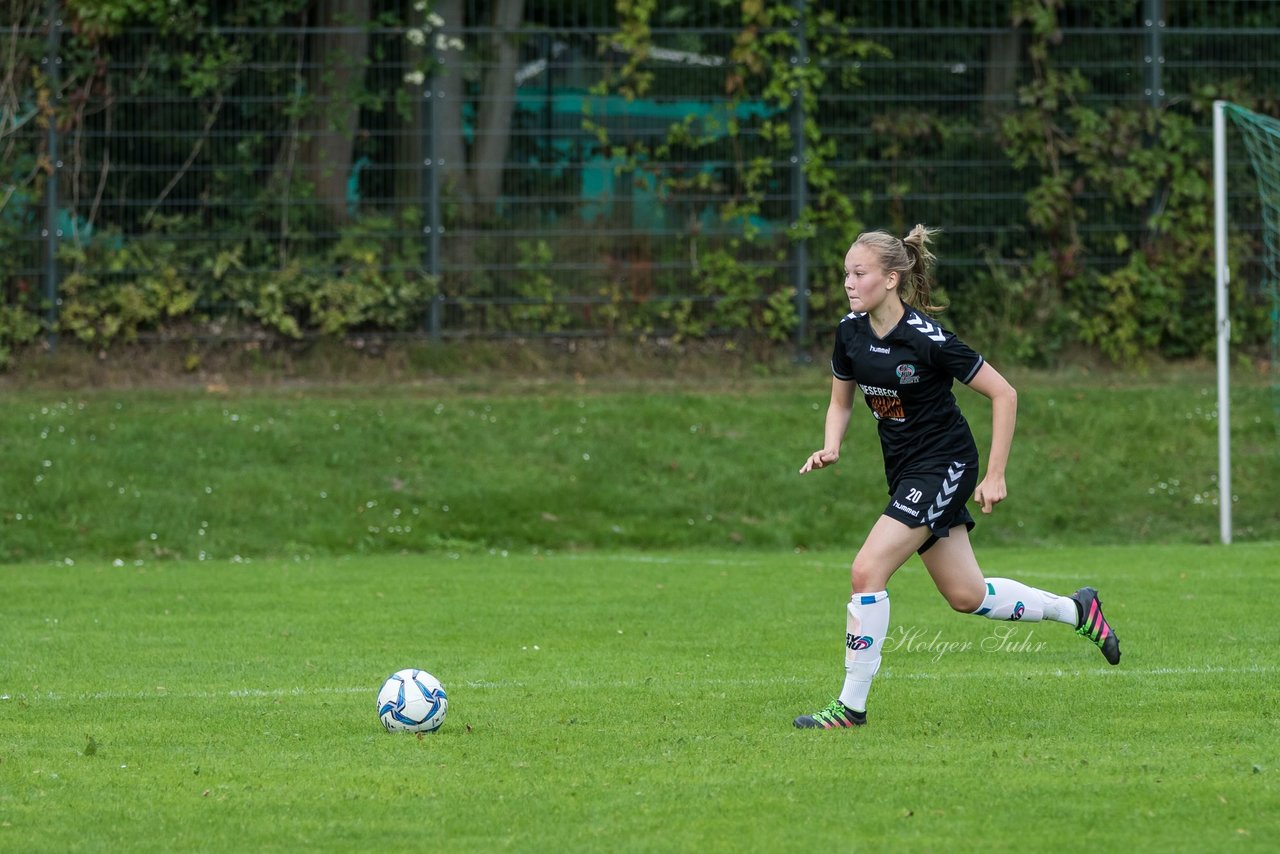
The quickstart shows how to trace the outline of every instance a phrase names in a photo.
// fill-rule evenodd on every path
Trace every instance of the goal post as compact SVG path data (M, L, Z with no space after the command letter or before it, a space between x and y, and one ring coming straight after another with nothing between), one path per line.
M1256 113L1231 102L1216 100L1213 106L1213 165L1215 240L1219 481L1220 533L1222 543L1229 544L1232 539L1232 511L1230 433L1229 360L1230 331L1228 289L1230 279L1227 226L1227 116L1240 132L1257 180L1262 216L1263 270L1265 288L1270 296L1271 335L1270 346L1272 380L1275 392L1280 392L1280 278L1280 119Z
M1226 173L1226 129L1225 114L1227 102L1219 100L1214 102L1213 112L1215 253L1216 304L1218 424L1218 437L1220 536L1222 544L1230 544L1232 540L1231 502L1229 371L1229 345L1230 327L1227 294L1229 275L1226 220L1227 196Z

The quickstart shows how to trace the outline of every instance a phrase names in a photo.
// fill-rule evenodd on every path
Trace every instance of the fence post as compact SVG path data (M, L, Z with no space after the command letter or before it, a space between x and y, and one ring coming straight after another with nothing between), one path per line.
M50 111L46 136L48 163L45 187L44 266L44 293L46 301L47 344L50 352L56 347L57 339L56 326L58 315L58 249L61 232L58 226L59 202L59 184L61 165L57 110L61 80L60 38L62 25L58 0L47 0L48 31L45 56L43 60L50 90Z
M1162 75L1164 61L1162 39L1163 30L1165 25L1164 14L1164 0L1144 0L1144 26L1146 33L1144 50L1145 72L1145 93L1153 110L1158 111L1163 103L1165 92L1163 88ZM1155 193L1148 207L1148 230L1153 237L1158 231L1157 223L1159 215L1163 207L1163 193ZM1159 141L1157 132L1146 137L1145 144L1147 148L1154 147Z
M1145 52L1146 74L1146 94L1153 108L1160 108L1165 94L1162 81L1162 72L1164 61L1162 39L1162 35L1165 24L1164 17L1164 0L1144 0L1144 23L1146 31L1146 48Z
M798 83L792 90L791 128L792 144L792 201L791 222L793 231L792 248L792 275L797 315L795 342L797 358L804 359L808 330L809 310L807 236L800 226L808 203L805 165L807 158L805 123L804 86ZM807 13L806 0L797 0L792 25L795 37L796 52L791 59L798 76L809 62L805 29Z

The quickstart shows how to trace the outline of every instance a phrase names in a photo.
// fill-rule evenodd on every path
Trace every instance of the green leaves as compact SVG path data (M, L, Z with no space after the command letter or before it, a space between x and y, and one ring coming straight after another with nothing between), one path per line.
M1013 275L1062 306L1058 320L1074 325L1073 337L1117 362L1131 363L1153 357L1202 356L1212 348L1213 324L1200 322L1208 309L1202 296L1212 279L1211 158L1195 114L1203 115L1202 104L1099 106L1086 98L1091 87L1080 71L1056 60L1061 38L1056 21L1058 0L1021 0L1015 4L1014 22L1031 25L1034 76L1019 91L1019 108L1005 116L1000 127L1005 150L1015 168L1031 173L1037 183L1026 193L1026 215L1037 248ZM1091 259L1112 257L1122 255L1119 266L1103 267Z
M795 290L784 270L789 249L800 241L809 241L818 252L842 252L850 231L858 230L858 216L844 176L833 166L840 158L835 139L824 139L816 117L820 93L837 83L829 76L839 72L841 87L858 85L856 60L888 56L888 51L868 39L853 37L856 22L810 4L803 15L795 3L748 0L724 5L739 11L724 67L723 98L700 113L672 123L663 139L653 142L631 138L624 155L614 154L624 166L619 176L660 187L665 206L674 212L689 207L688 220L699 223L686 238L699 298L672 300L658 316L678 336L699 336L710 330L752 330L778 342L795 337ZM656 5L651 2L621 2L619 30L609 38L629 59L594 91L633 97L649 91L655 79L648 61ZM810 201L797 212L778 191L796 180L798 169ZM716 52L697 41L707 36L690 29L688 51ZM694 171L667 168L671 162L723 164ZM603 146L609 144L607 129L593 120L587 122ZM804 110L803 124L792 127L796 109ZM713 225L715 236L703 233L702 223Z
M417 232L415 214L406 214L402 223L385 216L369 216L348 224L322 256L277 261L266 246L247 239L210 254L202 243L188 239L196 224L171 219L164 222L165 230L146 239L123 241L103 233L88 248L65 250L62 260L71 268L62 281L57 330L96 346L135 341L143 333L165 332L174 326L215 335L228 325L255 325L293 339L309 334L340 335L365 327L386 331L410 330L420 323L436 290L436 281L422 271L413 234ZM17 344L32 340L39 330L35 317L16 308L0 310L0 343L8 337Z

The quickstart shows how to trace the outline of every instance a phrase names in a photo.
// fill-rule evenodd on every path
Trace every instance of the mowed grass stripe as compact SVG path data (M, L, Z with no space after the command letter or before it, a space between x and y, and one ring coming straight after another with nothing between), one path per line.
M872 696L871 725L857 732L819 733L794 731L790 717L819 707L840 685L847 554L746 552L539 556L399 556L325 560L0 567L5 617L0 627L0 791L0 850L391 850L411 848L425 832L438 846L460 851L909 850L1026 850L1026 829L1071 829L1074 842L1105 849L1174 850L1193 842L1206 850L1276 838L1275 664L1279 546L984 549L988 571L1017 576L1076 567L1102 590L1126 654L1116 669L1065 625L996 623L950 612L914 561L893 581L894 624L921 640L890 651ZM420 739L382 733L372 699L383 677L403 665L430 669L450 688L450 715L440 733ZM994 653L980 645L1003 628L1044 647ZM410 823L413 838L387 833Z
M272 689L250 688L216 692L198 691L141 690L132 692L24 693L0 695L0 700L31 704L56 704L71 701L135 700L149 702L203 700L245 700L336 695L375 695L377 690L367 686L279 688ZM1280 672L1280 668L1272 666L1226 667L1205 666L1146 669L1038 670L1018 668L1018 676L1037 679L1093 678L1149 679L1158 682L1168 677L1272 674ZM746 678L673 678L674 682L711 688L766 688L782 686L811 685L814 680L793 676ZM899 679L916 680L991 679L991 669L935 673L896 671L886 668L875 679L883 681ZM560 682L560 687L572 690L599 691L646 686L647 680L588 681L567 679ZM530 687L528 682L510 681L505 683L467 682L445 686L456 698L460 689L468 692L505 691Z

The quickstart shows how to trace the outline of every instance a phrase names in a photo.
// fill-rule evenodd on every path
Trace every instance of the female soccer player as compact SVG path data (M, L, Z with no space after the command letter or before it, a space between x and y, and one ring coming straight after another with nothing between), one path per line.
M904 241L881 230L860 234L845 256L844 287L852 310L838 324L832 364L833 381L822 449L812 453L800 469L801 475L836 464L850 418L856 386L876 419L891 498L851 564L852 598L847 610L845 681L838 699L816 713L795 718L795 727L832 729L865 725L868 692L881 662L881 650L889 624L888 581L915 551L936 585L953 609L995 620L1056 621L1069 624L1099 647L1110 665L1119 663L1119 641L1104 617L1097 591L1087 586L1066 598L1004 578L984 578L968 537L975 523L964 503L970 494L986 515L1006 497L1005 470L1016 421L1016 391L994 367L925 313L941 310L930 304L931 270L935 259L928 247L933 230L917 224ZM977 445L951 391L954 378L992 400L993 431L985 476L979 483Z

